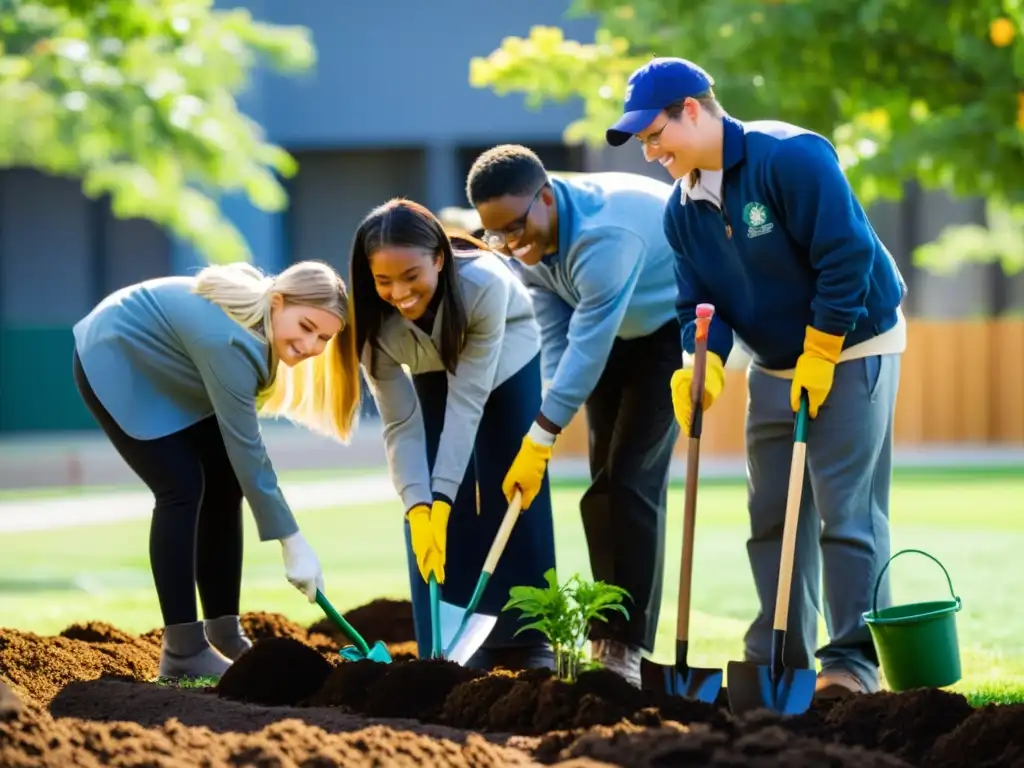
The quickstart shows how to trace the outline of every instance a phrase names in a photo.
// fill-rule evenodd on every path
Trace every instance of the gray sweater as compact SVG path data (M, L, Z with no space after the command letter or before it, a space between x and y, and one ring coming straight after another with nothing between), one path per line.
M128 435L139 440L151 440L173 434L215 413L232 467L252 510L261 541L283 538L297 531L299 527L282 493L262 439L255 398L258 390L269 378L269 351L267 343L232 320L220 307L191 292L195 282L191 277L164 277L126 287L108 296L73 328L75 346L85 372L100 402Z
M454 500L468 466L482 412L490 393L536 356L540 348L540 334L527 290L498 254L480 251L457 255L455 262L467 317L466 343L461 353L455 375L449 374L445 417L433 473L428 470L424 427L419 402L411 380L401 366L407 365L411 374L445 370L440 354L442 304L429 336L396 312L385 319L373 356L374 371L368 370L369 343L363 351L363 369L381 414L387 457L394 485L407 509L418 503L431 504L435 491Z

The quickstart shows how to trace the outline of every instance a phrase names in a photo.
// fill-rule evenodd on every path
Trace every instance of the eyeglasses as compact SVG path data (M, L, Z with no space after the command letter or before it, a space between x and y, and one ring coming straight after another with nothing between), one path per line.
M508 240L518 241L525 231L527 220L539 195L547 185L546 181L537 190L523 213L517 218L500 230L484 230L481 240L491 248L495 250L508 247Z
M636 134L634 137L641 145L645 145L652 148L656 148L660 146L660 138L663 131L667 128L671 121L667 121L659 130L651 134L645 139Z

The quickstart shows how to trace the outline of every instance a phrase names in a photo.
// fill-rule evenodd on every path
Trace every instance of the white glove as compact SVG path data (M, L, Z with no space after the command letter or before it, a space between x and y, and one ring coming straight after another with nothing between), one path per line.
M300 531L292 535L281 540L283 560L288 581L300 591L305 594L310 603L315 602L317 590L324 591L324 585L322 568L316 555Z

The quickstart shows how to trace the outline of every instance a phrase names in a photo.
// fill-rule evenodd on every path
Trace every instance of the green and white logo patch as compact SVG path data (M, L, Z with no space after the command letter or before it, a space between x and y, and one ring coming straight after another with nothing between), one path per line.
M758 202L749 202L744 206L742 214L743 221L748 225L747 237L752 238L770 233L773 229L774 225L770 220L767 208L762 204Z

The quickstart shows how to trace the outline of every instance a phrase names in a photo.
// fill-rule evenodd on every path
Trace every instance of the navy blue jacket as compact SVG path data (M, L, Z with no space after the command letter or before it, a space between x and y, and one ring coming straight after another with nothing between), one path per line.
M684 330L684 346L691 351L696 304L708 301L716 306L707 348L726 361L733 345L733 332L757 365L769 369L791 369L801 353L807 325L829 334L845 336L844 348L890 330L897 321L897 310L906 293L906 285L892 257L878 237L844 175L833 145L820 135L786 123L774 121L742 122L726 116L724 126L722 210L707 200L689 199L684 180L677 181L664 212L665 236L676 253L677 315Z

